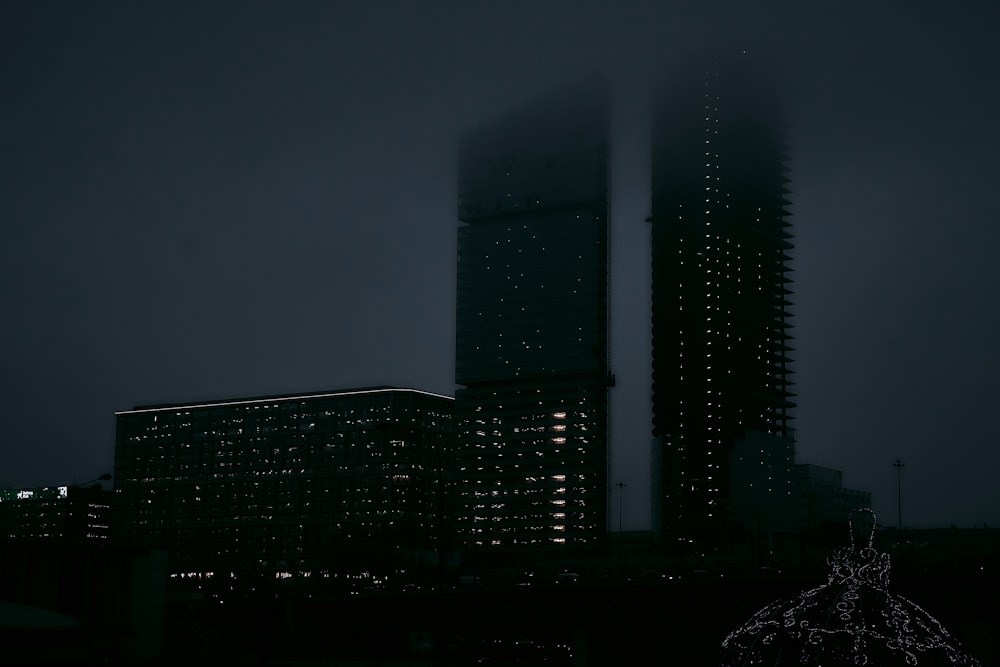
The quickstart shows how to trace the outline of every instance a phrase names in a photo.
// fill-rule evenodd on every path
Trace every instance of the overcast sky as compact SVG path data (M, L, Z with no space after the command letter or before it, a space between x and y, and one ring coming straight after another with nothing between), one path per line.
M625 528L645 528L649 520L649 202L647 90L685 64L692 53L719 48L763 49L781 56L786 70L793 207L798 460L844 469L846 485L871 490L882 522L896 523L895 459L903 458L903 519L910 526L1000 524L998 386L1000 119L1000 6L995 2L445 2L240 2L5 2L0 9L0 487L52 485L90 480L113 467L114 413L142 403L188 401L390 384L453 395L457 140L462 133L561 84L597 71L611 80L614 99L611 176L613 401L612 482L625 481Z

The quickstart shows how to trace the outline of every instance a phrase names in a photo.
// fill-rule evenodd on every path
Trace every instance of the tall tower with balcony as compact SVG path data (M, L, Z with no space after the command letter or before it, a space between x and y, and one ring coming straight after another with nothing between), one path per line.
M607 295L607 103L602 86L587 83L564 90L508 114L464 137L460 148L459 175L456 355L456 430L454 483L459 540L476 553L540 550L564 551L595 545L606 532L606 483L608 390Z
M717 544L739 540L744 529L760 530L761 523L781 524L772 515L793 492L790 419L793 406L790 360L790 252L792 248L781 112L775 91L746 53L726 61L708 60L694 73L662 90L654 105L652 139L652 395L653 427L652 514L654 531L668 536Z

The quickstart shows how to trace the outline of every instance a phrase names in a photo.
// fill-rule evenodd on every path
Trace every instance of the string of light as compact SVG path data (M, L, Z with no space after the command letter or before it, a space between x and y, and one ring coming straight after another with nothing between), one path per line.
M722 667L758 665L868 665L882 667L893 665L979 665L978 661L963 651L953 636L932 616L913 602L889 592L890 558L871 547L876 515L869 509L859 511L870 516L872 530L861 547L854 540L856 511L851 518L852 544L833 553L828 560L828 583L764 607L723 641Z

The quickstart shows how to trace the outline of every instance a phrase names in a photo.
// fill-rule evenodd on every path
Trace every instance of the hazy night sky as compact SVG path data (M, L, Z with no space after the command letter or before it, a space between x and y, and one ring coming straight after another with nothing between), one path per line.
M647 88L710 47L765 49L787 62L793 231L798 460L843 468L847 486L870 489L882 522L895 524L895 458L904 459L904 523L914 526L1000 524L1000 456L994 420L999 409L1000 219L996 199L1000 190L1000 4L985 2L712 3L698 2L50 2L6 1L0 9L0 269L1 487L83 482L113 468L114 412L144 403L214 399L387 384L453 394L457 139L462 133L562 83L596 71L612 81L615 103L611 156L612 252L613 482L625 481L626 528L648 527L649 303Z

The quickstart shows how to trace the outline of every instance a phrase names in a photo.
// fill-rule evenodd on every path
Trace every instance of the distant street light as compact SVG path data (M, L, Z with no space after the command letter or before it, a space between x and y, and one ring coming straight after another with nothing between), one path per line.
M624 488L628 485L625 483L620 481L616 485L619 490L619 534L621 537L622 531L623 502Z
M902 531L901 506L901 471L905 464L901 460L897 459L893 465L897 471L897 498L898 530Z

